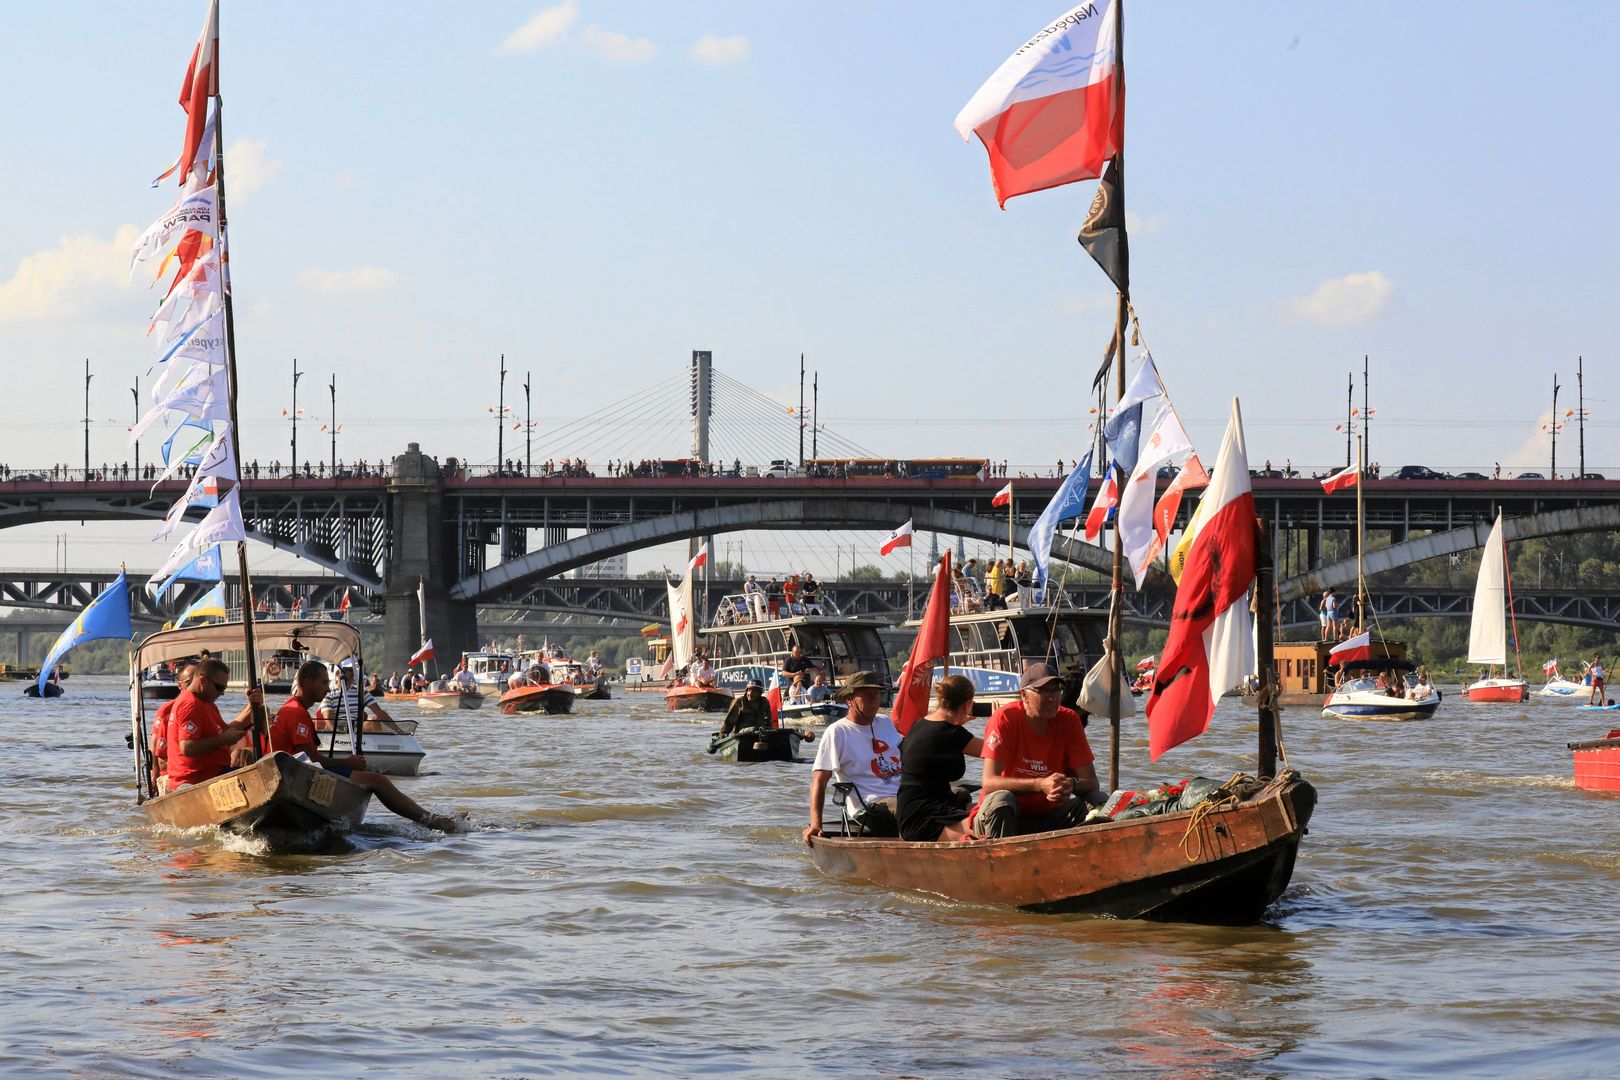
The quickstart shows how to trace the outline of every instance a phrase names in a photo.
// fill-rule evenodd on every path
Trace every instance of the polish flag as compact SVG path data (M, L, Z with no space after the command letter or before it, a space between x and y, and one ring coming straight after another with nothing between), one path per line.
M913 538L913 520L909 520L891 533L880 546L879 552L880 556L886 556L898 548L912 546Z
M700 546L700 547L689 563L687 571L688 574L707 564L709 551L707 541Z
M434 646L431 639L427 639L422 645L409 659L407 665L409 667L435 658Z
M1331 649L1328 658L1330 666L1342 664L1351 661L1371 659L1370 630L1352 637Z
M1256 573L1258 526L1251 487L1239 403L1234 399L1231 417L1212 474L1211 483L1188 529L1192 537L1175 602L1168 639L1162 653L1146 708L1149 721L1151 760L1205 731L1220 695L1254 672L1257 662L1247 595Z
M341 612L346 612L350 610L351 606L351 590L346 588L340 602L338 610Z
M774 729L781 727L781 714L783 706L783 693L780 685L775 685L764 695L770 709L771 725Z
M991 508L997 508L1009 505L1011 502L1013 491L1013 484L1009 483L996 493L991 502Z
M1192 451L1190 440L1174 411L1167 408L1159 418L1152 432L1142 445L1136 466L1121 496L1118 512L1120 542L1139 589L1144 585L1147 570L1162 547L1155 530L1154 515L1158 470L1174 458Z
M1544 675L1551 676L1557 674L1558 666L1558 661L1555 659L1544 662L1543 669Z
M1330 494L1357 486L1359 482L1359 467L1351 466L1321 481L1322 487L1325 493Z
M952 577L950 552L946 551L942 556L919 629L908 660L902 669L890 716L897 730L904 736L914 722L927 714L935 665L948 657L950 594Z
M1136 666L1136 670L1141 671L1150 670L1156 667L1156 661L1154 657L1151 656L1141 659Z
M1088 542L1094 541L1107 519L1108 513L1118 502L1118 488L1112 466L1109 473L1085 522L1085 537Z
M1105 163L1122 150L1124 130L1124 91L1117 40L1119 0L1095 0L1077 6L1042 29L1019 49L992 75L956 117L955 128L965 140L976 133L988 152L996 198L1002 207L1010 197L1101 176Z
M207 115L208 98L219 94L218 73L218 0L210 0L204 27L188 64L179 95L179 103L188 116L184 146L180 158L181 171L179 179L182 186L186 183L194 167L196 155L202 142Z

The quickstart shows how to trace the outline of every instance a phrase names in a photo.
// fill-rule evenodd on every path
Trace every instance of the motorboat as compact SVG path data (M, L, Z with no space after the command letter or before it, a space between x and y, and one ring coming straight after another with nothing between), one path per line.
M813 740L814 734L785 727L771 728L750 728L724 736L717 733L712 736L707 752L725 761L746 763L769 761L798 761L796 750L801 742Z
M572 712L577 696L571 686L553 683L515 687L500 696L499 703L500 711L505 714L533 713L564 714Z
M1343 665L1343 682L1331 693L1321 713L1326 718L1373 720L1398 720L1427 719L1433 716L1442 699L1441 692L1431 684L1426 684L1421 695L1414 673L1416 666L1412 661L1382 659L1348 662Z
M729 709L734 697L729 691L710 687L696 687L683 685L671 687L666 691L666 711L724 712Z

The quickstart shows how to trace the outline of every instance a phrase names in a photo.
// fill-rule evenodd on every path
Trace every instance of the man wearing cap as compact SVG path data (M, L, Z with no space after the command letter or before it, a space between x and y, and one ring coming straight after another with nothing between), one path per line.
M766 622L767 613L764 590L759 584L755 575L749 575L743 587L744 594L749 610L750 619L754 622Z
M972 830L990 839L1073 827L1081 824L1091 804L1104 802L1093 764L1093 756L1078 712L1060 705L1061 681L1053 666L1042 663L1026 664L1021 677L1019 699L997 709L986 726L983 750L982 794L973 816Z
M747 684L744 693L734 699L726 714L720 733L722 737L750 728L768 728L773 725L770 705L763 695L763 684L757 680L750 680Z
M807 844L822 833L824 797L830 781L854 784L844 808L848 817L860 823L869 835L898 837L896 805L900 779L900 736L889 717L878 713L883 687L870 671L853 672L834 693L835 700L848 701L848 714L829 726L819 742L810 784L810 823L802 834Z

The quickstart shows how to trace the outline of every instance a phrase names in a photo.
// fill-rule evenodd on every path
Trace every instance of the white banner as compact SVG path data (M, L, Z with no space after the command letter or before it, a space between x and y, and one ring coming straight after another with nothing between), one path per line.
M160 218L138 239L133 248L130 271L132 279L137 265L151 257L170 252L186 231L196 231L211 238L217 236L218 213L216 187L208 186L194 192L184 193L174 206Z
M1157 535L1153 518L1159 468L1179 455L1191 453L1192 446L1174 410L1166 408L1149 437L1141 443L1136 467L1121 496L1118 511L1119 541L1135 577L1138 590L1144 585L1147 569L1156 548Z
M242 541L246 539L245 527L241 514L239 498L240 488L233 488L229 493L221 498L218 506L211 511L188 536L183 543L192 551L230 540Z

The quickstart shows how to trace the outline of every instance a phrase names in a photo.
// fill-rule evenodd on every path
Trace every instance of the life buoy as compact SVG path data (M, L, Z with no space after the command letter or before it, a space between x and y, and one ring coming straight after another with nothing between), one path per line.
M265 674L267 679L275 679L282 673L282 666L278 660L272 659L265 666Z

